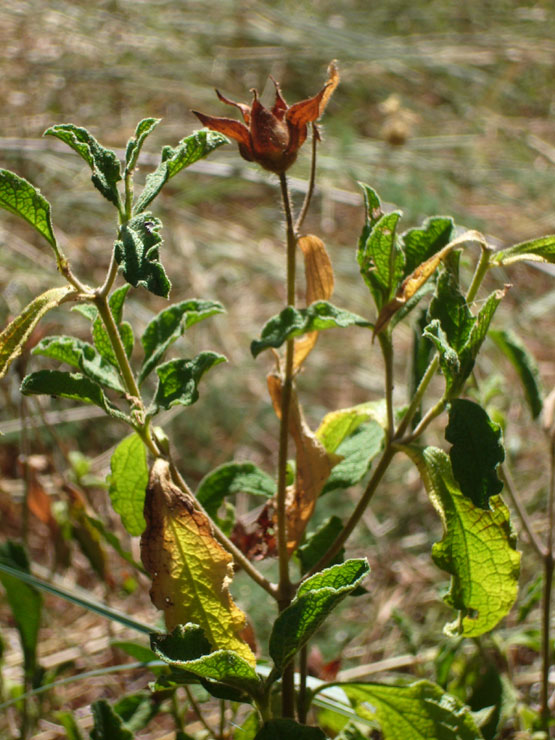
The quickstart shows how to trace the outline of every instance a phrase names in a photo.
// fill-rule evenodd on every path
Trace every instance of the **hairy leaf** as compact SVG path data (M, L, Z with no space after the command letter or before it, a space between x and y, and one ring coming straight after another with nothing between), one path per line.
M107 399L100 386L79 373L70 373L58 371L44 370L27 375L19 388L24 395L43 394L76 400L85 403L91 403L100 407L108 414L117 418L127 421L127 417L120 411Z
M180 141L176 147L165 146L162 151L161 161L156 170L146 176L145 186L133 209L134 214L138 214L145 210L159 193L167 181L184 168L188 167L209 154L213 150L228 142L227 138L216 132L203 130L194 132L189 136Z
M213 518L217 515L218 510L226 496L243 492L270 499L275 493L276 485L274 479L251 462L235 463L231 462L223 465L208 473L199 484L196 493L197 500L201 503L208 514Z
M168 409L175 405L190 406L199 398L198 385L202 376L214 366L227 361L224 356L209 351L201 353L191 360L183 359L171 360L156 368L159 380L153 403L154 412L160 408Z
M459 289L457 277L452 270L444 270L439 277L434 297L430 304L428 315L430 320L436 319L441 323L441 328L445 335L449 346L458 354L468 342L475 320L465 299Z
M160 123L161 119L151 118L145 118L138 123L133 137L129 138L126 148L126 169L129 173L134 169L144 142L148 136L156 127Z
M120 166L118 158L114 151L104 148L85 128L76 126L72 124L58 124L47 129L43 135L52 135L64 142L80 155L90 166L92 173L91 179L95 187L100 191L102 195L119 208L120 200L116 184L121 178Z
M133 734L129 728L127 728L123 720L105 700L102 699L94 702L91 706L94 723L94 726L90 734L91 740L133 740Z
M375 683L353 684L343 684L342 688L358 714L364 718L378 721L385 740L474 740L480 740L482 736L468 708L458 699L446 693L438 686L427 681L419 681L407 686L391 686Z
M275 719L266 721L253 740L326 740L326 736L322 730L318 728L300 724L293 720L289 719Z
M96 383L120 392L124 391L119 375L112 365L101 356L92 345L72 336L61 335L45 337L32 349L32 354L40 355L54 359L79 369L89 378Z
M396 233L397 224L401 216L401 212L397 211L382 216L372 227L364 243L359 243L357 258L361 273L370 290L376 304L378 311L389 301L403 276L404 257L399 245Z
M278 671L282 672L294 656L306 643L335 607L364 580L370 569L366 560L359 559L346 561L322 571L302 582L291 605L281 612L274 624L270 639L270 654Z
M489 336L510 361L519 376L525 392L525 396L532 414L533 418L537 418L542 411L543 403L539 372L534 358L518 336L510 330L489 330Z
M155 634L151 636L151 647L161 659L173 666L181 668L202 678L224 683L247 693L252 696L259 696L262 692L262 683L251 664L237 653L230 650L219 650L215 652L205 652L207 643L202 629L196 625L190 624L184 625L180 624L169 634L165 635Z
M151 597L155 606L164 612L167 627L170 631L179 624L194 623L201 627L212 648L219 650L233 650L250 665L254 665L255 659L249 647L239 636L245 625L245 616L233 601L229 591L229 584L233 575L232 558L215 539L210 521L205 514L196 509L193 498L179 489L172 481L168 462L158 458L152 467L145 502L144 514L147 524L141 539L141 551L143 563L153 579Z
M475 637L491 630L510 610L517 596L520 559L509 518L509 511L499 496L491 496L488 511L477 507L461 493L453 476L448 455L438 448L430 447L423 450L412 447L403 449L417 466L431 501L441 518L444 526L444 535L442 541L433 545L432 556L438 566L452 575L451 588L444 600L459 612L459 619L445 627L447 634L460 634L467 637Z
M146 525L143 514L145 494L149 476L148 471L145 446L138 434L132 434L119 443L112 455L110 464L111 472L109 479L109 493L113 508L121 517L122 522L129 535L141 535Z
M440 217L436 216L426 220L421 227L407 230L401 236L402 243L405 256L404 277L407 277L421 265L446 246L450 242L454 224L453 220L448 217Z
M23 651L25 672L27 678L32 678L37 664L37 657L36 652L42 608L42 597L36 589L12 575L0 571L0 582L5 589L7 601L11 609L16 626L19 633ZM25 572L29 573L29 562L25 550L21 544L8 540L0 544L0 563Z
M290 306L286 308L278 315L271 318L263 328L260 340L254 340L251 344L251 352L254 358L262 351L271 347L277 348L289 339L314 331L319 331L336 327L346 327L356 325L372 329L371 323L356 314L340 309L325 301L319 301L304 309L296 309Z
M159 247L163 243L159 231L162 226L161 221L149 213L142 213L134 217L120 228L119 238L114 247L114 256L122 271L124 277L133 287L142 286L154 294L167 298L171 288L171 284L159 259Z
M490 497L501 492L503 485L497 475L496 468L506 458L501 439L501 427L490 420L485 410L475 403L465 399L456 399L451 402L449 410L449 422L445 430L445 439L453 445L449 453L454 477L458 484L462 493L472 501L474 505L483 509L488 509Z
M317 301L329 299L333 293L334 285L334 278L332 265L324 244L319 238L313 235L308 235L300 238L298 244L304 256L306 287L306 304L309 305ZM318 337L318 332L311 332L296 340L293 363L295 369L300 368L315 345Z
M518 244L512 247L498 251L492 255L490 263L496 265L508 265L521 260L555 263L555 235L549 235Z
M51 220L51 206L37 188L23 178L8 170L0 169L0 206L12 213L20 216L36 229L52 246L56 254L58 254L57 243L53 232Z
M144 350L144 359L139 378L139 383L143 382L146 377L163 357L167 349L191 326L215 314L225 312L222 304L216 301L192 299L171 306L162 311L149 322L142 336L141 340Z
M50 310L58 306L72 294L73 289L68 287L50 289L33 300L0 334L0 378L4 376L11 363L20 356L27 341L41 318Z

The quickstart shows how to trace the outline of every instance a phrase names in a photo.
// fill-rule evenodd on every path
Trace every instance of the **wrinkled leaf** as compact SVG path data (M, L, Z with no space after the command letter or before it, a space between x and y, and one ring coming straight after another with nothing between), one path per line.
M543 404L540 377L537 365L534 358L517 335L509 330L489 330L489 336L509 360L515 369L522 383L527 401L533 418L537 418L542 410Z
M139 378L139 383L143 382L146 377L163 357L167 349L191 326L215 314L225 312L222 304L216 301L192 299L171 306L162 311L149 322L142 336L141 340L144 350L144 359Z
M52 229L50 204L33 185L23 178L8 170L0 169L0 206L10 212L20 216L32 226L50 243L57 255L58 253L57 243Z
M295 393L293 391L289 412L289 431L294 441L296 449L296 470L295 483L287 488L286 497L287 541L288 553L292 554L301 540L308 522L312 516L319 494L333 467L341 459L332 453L328 453L324 447L307 425ZM268 387L276 413L281 419L281 380L273 375L268 375Z
M517 596L520 559L520 554L516 549L516 539L509 520L509 511L499 496L491 496L488 511L477 507L461 493L453 476L449 459L446 453L437 448L429 447L423 450L412 447L403 449L417 466L431 501L442 520L444 528L444 538L433 546L432 557L439 567L452 575L451 588L444 600L459 612L459 618L444 628L448 634L458 634L468 637L478 636L492 629L510 610Z
M277 348L289 339L311 332L337 327L346 327L356 325L372 329L371 323L356 314L340 309L325 301L319 301L304 309L296 309L290 306L286 308L278 315L271 318L263 328L260 340L254 340L251 344L251 352L254 358L262 351L271 347Z
M214 366L227 361L224 356L208 351L201 353L191 360L183 359L171 360L155 368L159 379L153 403L155 412L160 408L168 409L175 405L191 406L199 398L198 385L203 375Z
M126 416L120 411L107 399L100 386L79 373L72 373L57 371L43 370L27 375L19 388L24 395L43 394L60 397L97 405L110 415L123 420L127 420Z
M135 536L142 534L146 525L143 514L145 493L149 478L145 446L138 434L132 434L119 443L112 455L110 464L111 472L109 479L109 493L113 508L121 517L122 522L128 533Z
M375 421L385 429L387 422L387 415L386 404L384 400L363 403L353 407L342 409L326 414L316 432L316 436L322 443L328 452L335 452L341 443L355 432L363 423L371 420Z
M116 183L121 180L120 163L114 151L104 148L85 128L76 126L72 124L58 124L47 129L43 135L52 135L64 142L80 155L90 166L92 173L91 179L95 187L112 203L119 208L120 201Z
M299 238L298 243L304 257L306 288L306 304L309 305L317 301L329 299L333 293L334 285L334 278L332 264L323 242L317 237L312 234ZM293 365L294 369L299 369L315 345L318 337L318 332L311 332L295 341Z
M469 710L456 698L446 693L438 686L427 681L419 681L408 686L391 686L375 683L353 684L343 684L342 688L358 714L365 719L377 720L386 740L481 740L482 736Z
M490 263L494 265L508 265L521 260L555 263L555 235L548 235L512 246L494 253L491 258Z
M154 294L167 298L171 288L171 284L159 259L159 248L163 242L159 232L162 226L161 221L149 213L141 213L120 227L119 238L114 247L114 255L126 281L135 287L140 286L145 288Z
M199 654L199 644L205 651L206 643L202 629L193 624L177 625L169 635L152 634L151 645L157 656L169 664L180 668L203 678L226 684L245 692L252 696L260 695L262 691L262 682L255 672L251 664L231 650L221 650L204 654Z
M42 598L39 592L34 588L16 577L0 571L0 581L5 589L7 601L11 609L20 638L23 650L25 673L28 678L32 677L37 664L36 650L39 631L42 607ZM5 565L29 573L29 562L25 550L21 544L9 540L0 544L0 562Z
M73 289L68 287L50 289L33 300L0 334L0 378L4 376L11 363L20 356L27 341L41 318L50 310L58 306L72 294Z
M241 493L246 493L270 499L275 493L276 485L274 479L251 462L227 463L208 473L201 481L196 492L196 498L203 506L206 512L213 518L217 515L218 510L226 496Z
M306 643L334 608L365 579L370 569L366 559L352 559L324 570L302 582L291 605L282 611L274 623L270 639L269 651L280 674L294 656Z
M304 575L320 560L343 529L343 523L339 517L333 515L326 520L313 532L308 534L304 543L298 548L297 553L301 567L301 571ZM343 562L344 548L341 548L330 565Z
M194 132L189 136L180 141L176 147L165 146L162 151L161 161L156 170L146 176L145 186L134 207L133 213L138 214L145 210L152 201L159 193L166 182L184 168L188 167L209 154L213 150L228 142L227 138L216 132L203 130Z
M144 142L148 136L156 127L160 123L161 119L151 118L145 118L138 123L133 137L129 138L126 148L126 169L129 173L134 169Z
M290 719L274 719L265 723L261 729L256 735L254 740L326 740L326 736L320 728L299 724L295 721Z
M405 278L418 268L418 266L427 261L434 255L449 244L454 226L453 220L448 217L436 217L427 218L421 227L407 230L401 236L405 258L404 274Z
M32 349L32 354L40 355L54 359L79 369L90 379L96 383L120 392L124 391L119 375L112 365L101 356L92 345L72 336L61 335L45 337Z
M369 288L379 312L389 300L403 276L404 257L399 245L396 230L397 224L401 216L401 212L397 211L382 216L373 226L364 242L360 241L357 256L361 274Z
M94 726L90 734L91 740L133 740L133 733L126 726L123 720L105 700L102 699L92 703L91 707L94 722Z
M144 514L147 524L141 539L141 553L144 566L153 578L151 597L156 607L164 612L167 629L172 630L176 625L191 622L200 626L213 649L220 650L233 650L250 665L254 665L255 659L249 647L239 636L245 625L245 616L233 601L228 588L233 574L232 558L214 538L211 524L206 515L195 508L194 499L179 489L172 481L168 462L158 458L152 467L145 502Z
M456 399L451 402L449 410L449 422L445 430L445 439L453 445L449 452L454 477L458 484L462 493L472 501L474 505L483 509L488 509L490 496L501 493L503 485L497 474L497 466L504 460L505 455L501 437L501 427L490 420L485 410L475 403L465 399Z
M446 269L439 275L435 294L430 304L428 315L429 320L437 319L446 337L448 345L454 349L457 355L468 342L475 320L465 298L459 289L457 276L452 269Z

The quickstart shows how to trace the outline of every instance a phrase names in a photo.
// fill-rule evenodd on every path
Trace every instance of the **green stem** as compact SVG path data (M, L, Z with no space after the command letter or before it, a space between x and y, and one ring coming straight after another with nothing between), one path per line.
M278 462L277 502L278 549L279 569L278 604L280 612L287 608L291 602L293 591L289 574L289 554L287 544L286 483L288 451L290 409L293 390L293 374L294 340L287 340L285 365L282 382ZM295 306L296 249L297 245L287 181L285 173L280 173L280 183L283 206L286 219L287 257L286 281L288 306ZM294 718L294 667L292 662L284 671L282 679L282 715L286 718Z
M439 364L439 356L437 353L431 361L422 377L411 402L393 437L397 440L402 438L418 409L429 384L437 371Z
M386 330L378 335L378 338L384 359L385 379L385 394L387 414L387 426L386 433L389 443L393 437L394 431L394 418L393 395L394 384L393 365L393 345L390 331Z
M97 295L103 297L107 297L112 287L116 277L119 265L116 261L115 256L115 252L113 249L111 260L106 279L102 286L97 290Z
M491 249L486 245L482 245L480 259L474 273L466 298L467 303L471 303L475 298L479 288L489 268L490 261Z
M206 721L202 713L198 704L194 698L190 689L186 684L184 688L189 702L198 719L203 726L208 732L208 737L214 737L215 735L214 731Z

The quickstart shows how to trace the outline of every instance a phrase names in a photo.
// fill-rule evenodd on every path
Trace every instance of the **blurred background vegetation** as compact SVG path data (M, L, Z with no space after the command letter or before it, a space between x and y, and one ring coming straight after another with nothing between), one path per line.
M475 0L449 4L443 0L333 1L249 1L113 0L99 1L13 0L0 6L0 164L31 180L52 203L55 230L77 273L101 282L114 238L115 212L93 189L84 163L56 140L39 138L47 126L68 121L86 127L104 144L121 150L140 118L155 116L164 120L148 141L139 177L151 169L163 144L173 144L199 126L190 108L214 115L231 114L215 97L213 88L238 101L249 101L253 86L270 103L273 88L269 75L279 80L288 103L314 95L324 83L328 61L338 59L342 80L324 115L317 196L305 227L324 238L336 269L336 304L371 317L367 291L358 275L354 252L363 217L357 179L372 185L386 202L405 211L404 229L433 214L452 215L460 226L479 229L504 246L555 231L553 169L555 162L554 114L555 12L551 1ZM272 472L276 450L276 420L266 398L265 377L271 359L252 360L247 345L283 303L283 233L275 178L240 159L233 144L173 180L153 209L165 222L162 258L173 284L172 300L194 297L221 299L229 313L192 329L178 351L189 354L206 348L224 352L231 361L205 381L198 406L166 420L182 468L193 485L210 469L234 457L252 460ZM320 637L320 648L328 661L343 653L343 667L386 658L406 649L419 651L434 645L447 612L437 597L437 572L429 558L429 544L439 537L439 527L409 467L400 466L351 548L371 558L377 599L370 606L350 606L341 623ZM0 443L2 535L18 535L23 481L15 460L21 450L46 455L53 497L60 497L58 476L75 466L78 452L90 458L74 477L86 470L92 504L108 517L103 489L96 484L108 473L109 449L122 431L116 424L60 401L22 404L16 388L31 359L26 355L2 386L1 426L5 434ZM310 422L315 426L326 411L382 395L382 365L363 332L342 333L340 353L334 336L322 336L300 386ZM61 283L47 248L26 226L2 212L0 223L0 315L2 325L48 285ZM555 383L553 362L555 294L550 274L522 265L506 276L514 285L497 320L521 332L536 358L547 390ZM541 434L530 423L510 371L488 355L481 372L507 421L506 440L518 481L540 524L544 487ZM126 306L127 318L140 329L166 303L136 290ZM46 320L42 334L74 332L86 339L87 322L75 313L55 311ZM398 329L396 398L403 403L411 332ZM35 560L51 561L45 526L31 518L29 544ZM267 620L258 595L237 578L239 599L263 628ZM53 602L48 628L54 645L59 643L67 608ZM291 171L296 203L308 172L308 146ZM76 582L103 591L75 554ZM79 688L71 700L80 708L111 686L106 680L86 697ZM155 620L143 587L131 608ZM321 513L348 511L352 499L340 494ZM94 656L78 653L81 668L111 660L101 651ZM123 599L120 573L112 599Z

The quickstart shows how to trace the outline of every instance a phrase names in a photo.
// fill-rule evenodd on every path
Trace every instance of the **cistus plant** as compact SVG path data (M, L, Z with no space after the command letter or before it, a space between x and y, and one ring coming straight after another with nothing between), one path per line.
M129 431L112 454L108 495L128 534L140 537L142 563L151 580L150 599L163 614L167 632L152 630L150 657L160 660L153 689L176 702L182 688L196 707L189 687L198 683L214 698L244 707L240 726L222 721L219 730L202 730L220 738L315 740L326 737L363 738L379 730L386 740L482 739L483 715L476 714L438 684L409 677L398 683L319 681L307 677L307 643L336 607L356 592L360 598L379 599L379 593L359 593L373 578L366 558L344 559L344 548L372 499L382 493L384 475L401 455L412 462L442 523L444 536L432 547L432 560L451 577L445 600L455 615L444 630L455 639L476 638L493 630L510 611L517 597L520 557L508 509L502 498L504 449L500 427L466 389L482 346L509 286L502 284L488 296L479 295L484 276L524 259L555 263L555 236L546 236L496 252L479 232L458 230L450 217L430 217L419 227L400 232L401 211L385 212L376 191L363 183L365 218L355 255L369 299L365 317L330 303L335 275L322 239L302 231L315 183L318 121L340 78L332 63L328 82L315 97L288 106L277 83L274 107L266 110L254 90L252 105L235 103L218 93L220 100L239 109L244 121L195 113L210 130L200 130L162 151L160 162L137 194L133 178L142 147L159 120L143 119L127 144L124 163L83 128L70 124L54 125L44 133L66 142L91 167L93 184L116 209L119 223L103 283L94 287L75 273L51 226L51 205L35 187L11 171L0 170L0 205L25 219L50 244L63 283L36 297L0 335L0 373L4 375L48 310L63 304L90 321L91 342L71 335L42 337L31 352L71 368L34 370L22 380L22 395L47 394L99 407ZM233 461L211 471L193 491L172 459L172 445L187 441L170 439L157 422L158 414L175 406L190 407L198 401L201 378L227 359L217 351L167 358L172 347L191 326L225 311L217 300L193 298L168 306L150 320L136 349L133 327L123 319L126 298L133 288L168 298L171 285L161 261L161 220L150 210L165 184L179 172L227 142L227 135L238 142L241 155L277 175L285 223L284 278L288 305L267 320L250 348L253 358L271 350L275 364L267 379L269 398L276 415L277 470L265 472L251 462ZM384 398L328 412L315 430L306 421L295 378L306 369L320 332L356 326L383 355ZM275 600L275 616L268 645L256 656L246 631L247 618L232 596L234 572L239 568ZM26 646L26 669L32 674L37 625L29 630L18 606L18 590L36 588L22 546L6 542L1 552L2 579ZM398 324L412 322L414 337L411 397L401 403L394 393L394 333ZM130 738L135 728L127 705L95 702L93 738ZM312 160L306 198L298 215L294 214L286 176L311 128ZM331 516L314 531L309 522L328 492L357 487L361 494L346 520ZM522 375L535 417L541 410L541 398L525 352L505 351ZM233 520L232 497L242 491L263 502L248 529ZM423 444L423 436L431 421L445 417L446 450ZM466 286L459 270L461 252L478 253L472 278ZM270 582L256 564L263 558L277 558L277 582ZM298 303L297 257L303 260L306 303ZM544 730L548 732L550 717L546 690L540 709ZM550 665L549 626L544 631L544 673ZM430 383L439 373L444 387L434 398ZM506 334L496 334L497 343L514 348ZM546 589L544 609L549 624L550 590Z

